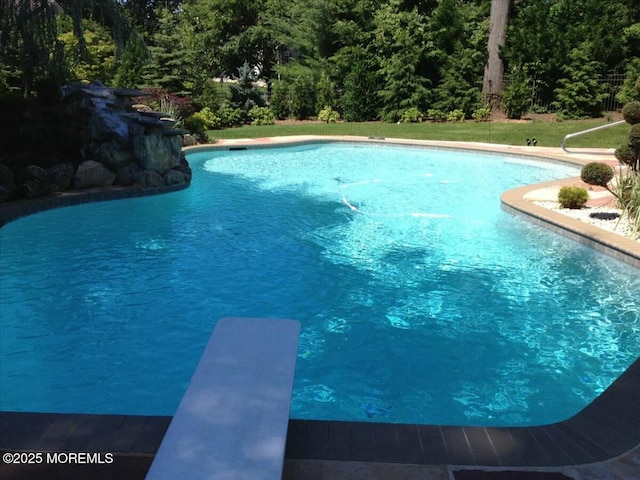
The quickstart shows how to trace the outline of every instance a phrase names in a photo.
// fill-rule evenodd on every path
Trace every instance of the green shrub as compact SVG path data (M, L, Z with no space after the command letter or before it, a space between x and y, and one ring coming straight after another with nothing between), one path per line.
M624 118L626 122L632 125L640 123L640 101L633 101L628 103L623 107L622 112Z
M318 120L328 123L335 123L339 120L340 116L337 111L333 110L331 106L325 106L317 115Z
M321 111L328 105L335 105L336 101L335 84L330 79L326 72L322 72L316 86L316 111Z
M616 197L618 207L624 211L631 224L631 233L633 238L640 238L640 175L630 169L625 171L621 171L616 184L614 193Z
M161 97L158 110L176 121L176 126L178 127L182 126L183 122L180 112L177 106L167 97Z
M640 123L635 123L631 128L629 134L629 145L637 151L635 152L640 152Z
M311 76L310 75L298 76L292 83L289 94L291 99L291 112L294 117L299 120L304 120L311 116L315 113L315 85Z
M540 114L544 114L548 113L548 109L546 106L542 105L534 104L535 105L531 106L531 110L533 113Z
M221 97L224 97L224 93L225 86L219 82L213 79L206 79L203 85L200 93L194 100L194 101L200 109L208 107L213 111L219 110L221 103Z
M491 114L491 110L490 106L486 105L482 105L484 106L479 107L473 112L472 117L476 122L485 122L490 120Z
M355 122L369 121L378 118L378 112L380 105L380 99L377 93L379 89L379 65L368 57L353 61L351 68L344 80L343 93L341 100L341 104L343 116L346 121Z
M600 63L592 60L593 56L593 45L585 41L579 48L575 48L569 52L567 62L562 68L564 77L559 80L559 87L555 89L556 99L552 104L558 109L558 113L565 119L576 119L601 116L603 100L607 98L606 85L600 81L599 71L603 68Z
M584 166L581 171L581 179L586 183L592 185L606 187L614 176L614 171L612 167L604 163L596 162L591 162Z
M579 209L585 205L589 198L587 190L581 187L565 186L560 189L558 196L558 201L560 204L561 208Z
M465 118L465 115L463 111L459 109L455 109L447 114L447 122L463 122Z
M624 105L630 102L640 100L640 57L635 57L627 64L626 71L626 78L616 97L619 102Z
M636 150L629 145L623 145L615 150L614 154L618 161L623 164L631 166L635 163L637 156Z
M248 116L251 121L251 125L275 125L275 117L273 113L270 108L266 107L253 106L248 112Z
M230 106L226 105L218 110L217 114L220 118L220 122L221 128L233 127L242 124L243 114L243 110L239 108L233 108Z
M445 122L447 119L447 115L444 111L436 109L429 109L427 112L427 117L434 122Z
M508 84L504 89L502 98L503 108L505 112L510 119L520 119L529 109L531 102L531 91L527 80L522 77L516 77L513 81Z
M407 109L402 112L400 122L403 123L418 123L422 121L422 114L416 107L412 107Z
M281 80L273 82L271 95L269 103L269 106L277 119L283 120L289 118L291 115L291 101L288 86Z
M185 119L183 125L199 142L204 143L208 142L208 137L206 133L207 128L205 116L200 113L202 112L198 112Z

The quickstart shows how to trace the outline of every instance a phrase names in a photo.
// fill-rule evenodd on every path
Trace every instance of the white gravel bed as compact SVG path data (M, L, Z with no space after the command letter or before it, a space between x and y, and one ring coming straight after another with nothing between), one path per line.
M617 234L631 238L632 229L626 217L620 218L621 210L611 207L604 207L586 206L580 209L576 209L560 208L559 203L549 201L545 202L537 201L535 204L543 207L571 217ZM640 242L640 237L635 240Z

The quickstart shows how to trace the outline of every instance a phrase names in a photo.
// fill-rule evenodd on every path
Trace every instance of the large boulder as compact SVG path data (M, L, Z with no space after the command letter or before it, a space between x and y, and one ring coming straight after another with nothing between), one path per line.
M140 170L135 177L135 182L141 186L146 187L155 187L163 185L164 181L162 176L154 170Z
M0 164L0 203L9 200L11 197L15 188L15 176L12 170L4 165Z
M134 163L130 163L121 167L116 170L116 184L123 186L129 186L134 185L141 174L142 170L139 166Z
M163 178L164 184L169 186L174 185L188 183L190 179L184 172L175 169L171 169L166 172Z
M134 155L139 166L146 170L153 170L162 175L168 170L180 164L182 141L179 136L172 136L164 135L159 129L146 135L138 135L133 138L133 145Z
M100 163L92 160L88 160L81 163L73 177L73 184L74 188L79 189L95 187L103 187L113 185L116 175Z
M72 187L72 181L75 170L75 166L71 163L62 163L47 169L47 173L51 191L54 192L60 192L68 190Z
M116 170L128 164L133 163L134 159L133 153L131 147L123 144L121 141L111 140L100 144L95 148L92 149L91 155L94 160L102 163L109 168Z
M182 145L185 146L193 146L198 144L198 143L197 139L192 135L190 134L186 134L182 136Z
M34 165L29 165L20 172L17 182L19 195L26 198L32 198L45 195L51 192L49 180L47 172L44 168Z

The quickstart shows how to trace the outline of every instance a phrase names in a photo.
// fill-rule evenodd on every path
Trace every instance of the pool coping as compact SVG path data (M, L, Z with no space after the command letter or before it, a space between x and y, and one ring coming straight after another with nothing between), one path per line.
M562 422L537 427L475 427L304 420L290 420L285 458L290 459L380 462L431 465L462 465L507 467L558 467L606 461L624 454L640 445L640 413L636 407L640 402L640 359L638 359L602 394L575 416ZM112 415L58 414L19 412L0 412L0 451L109 451L121 456L138 456L153 458L172 417ZM297 136L221 141L213 145L186 147L184 151L241 149L325 142L361 142L420 146L521 156L581 165L591 161L611 161L613 150L594 150L566 153L559 149L464 142L445 142L342 136ZM509 211L525 215L533 221L640 268L640 244L615 233L609 232L542 207L524 199L526 194L541 188L571 183L576 179L565 179L517 188L504 193L501 198L502 205ZM188 185L151 189L118 188L68 192L42 198L0 205L0 226L19 217L44 210L83 203L133 197L179 190Z

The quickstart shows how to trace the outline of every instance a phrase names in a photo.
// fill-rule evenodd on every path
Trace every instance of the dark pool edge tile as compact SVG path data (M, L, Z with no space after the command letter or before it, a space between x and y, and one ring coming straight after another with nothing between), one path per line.
M17 200L0 204L0 228L9 223L23 217L44 211L88 203L92 203L122 199L128 199L162 194L179 191L189 187L190 183L171 185L164 185L153 187L141 187L137 186L127 187L116 187L94 188L53 193L46 196L29 199Z
M422 464L427 465L455 465L517 467L557 467L601 462L621 456L640 445L640 411L633 400L640 394L640 359L638 359L603 393L574 417L551 425L528 427L474 427L305 420L290 420L285 455L288 459L331 460ZM24 413L20 412L0 412L0 449L34 451L38 448L78 448L81 439L90 439L95 448L109 448L112 453L153 455L159 446L172 417ZM46 439L57 428L58 439ZM407 442L412 443L409 455L406 450ZM61 429L66 425L70 431L66 434Z
M411 461L418 464L443 464L518 467L551 467L572 466L606 461L625 454L640 445L640 411L635 400L640 394L640 357L595 400L572 418L554 424L529 427L470 427L396 424L394 429L387 429L394 434L383 440L384 445L397 444L392 450L397 456L386 454L384 460L391 463L406 463L406 455L402 454L401 440L406 443L406 435L402 436L397 432L417 430L418 438L412 452ZM352 449L351 461L371 461L371 455ZM331 460L319 452L309 448L306 452L307 459ZM290 438L290 444L305 443L305 439ZM382 442L380 435L385 429L379 428L375 441ZM344 422L361 429L361 422ZM288 448L285 457L290 458Z

